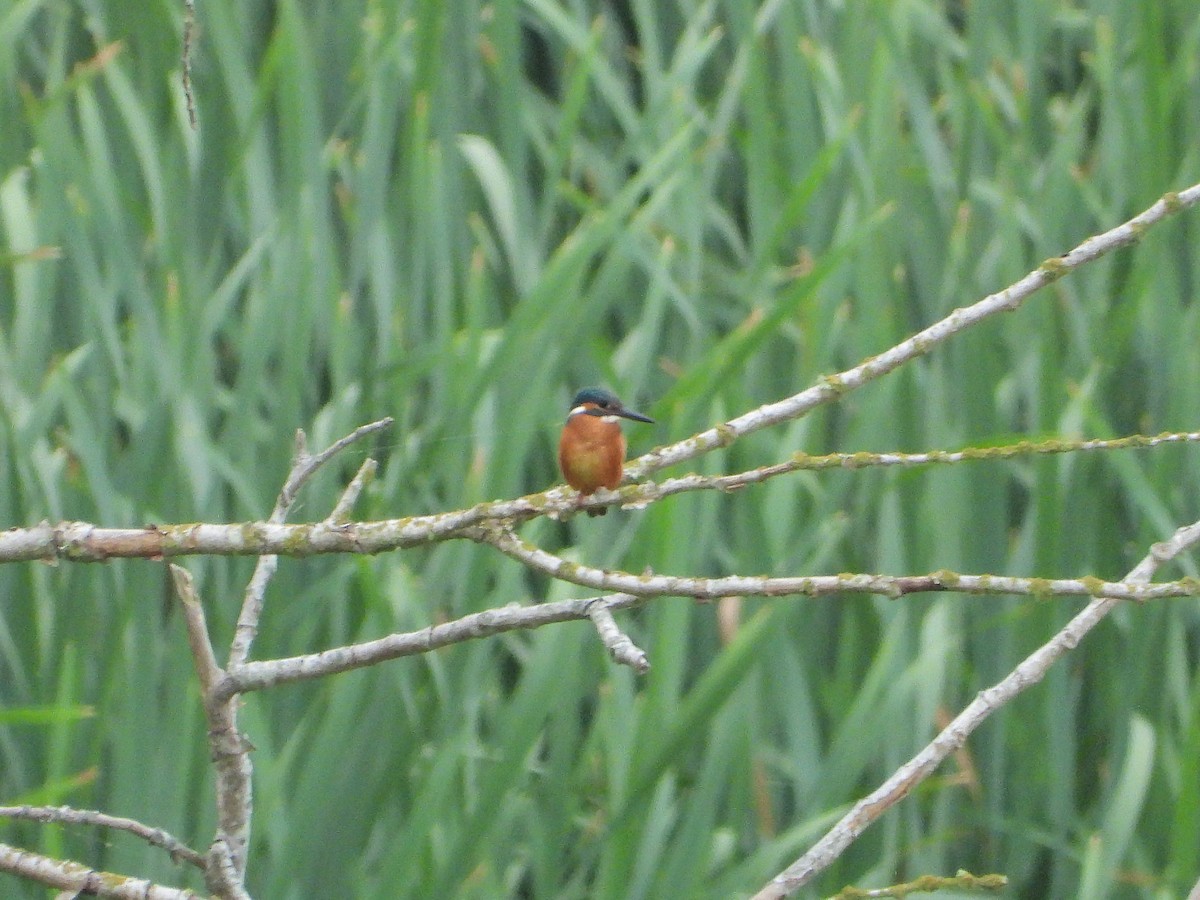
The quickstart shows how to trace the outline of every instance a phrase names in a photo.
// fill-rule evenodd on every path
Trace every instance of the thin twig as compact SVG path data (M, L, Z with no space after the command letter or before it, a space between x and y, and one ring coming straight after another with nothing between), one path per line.
M55 807L22 805L24 806L0 806L0 817L31 820L40 822L102 827L128 832L168 852L176 861L182 860L203 870L206 864L203 856L164 830L151 827L132 819L114 816L91 810L82 810L64 806Z
M391 417L385 417L379 420L363 425L341 438L319 453L310 456L305 454L302 463L294 468L281 493L276 509L280 515L280 521L294 500L297 492L303 485L317 470L334 456L354 443L374 433L390 427L395 420Z
M272 525L281 525L302 487L323 465L339 452L358 440L390 426L394 420L388 417L357 428L316 455L307 453L306 438L302 430L297 431L295 453L291 469L268 521ZM256 567L247 585L230 652L228 666L233 667L246 661L258 629L266 588L277 566L277 554L269 553L259 557Z
M189 890L170 888L145 880L92 869L74 862L60 860L0 843L0 871L28 879L53 888L75 892L73 896L91 896L124 900L204 900L201 896Z
M343 524L349 521L349 515L362 491L373 479L379 465L373 458L367 458L363 462L355 476L347 486L331 512L325 519L326 524L336 525Z
M548 624L589 618L597 597L556 601L526 606L516 604L468 615L456 620L412 632L391 634L382 638L302 656L262 661L251 661L228 671L214 693L219 698L357 669L385 661L429 652L438 648L516 630L537 628ZM619 594L600 598L608 610L626 609L644 602L641 598Z
M988 447L968 447L953 451L899 452L841 452L818 455L797 452L787 461L734 474L719 476L687 475L658 482L643 482L633 487L622 489L620 495L624 505L642 504L683 492L706 489L730 492L792 472L885 467L911 467L979 461L1002 461L1030 455L1054 455L1078 452L1152 448L1164 445L1200 442L1200 432L1167 432L1157 435L1131 435L1113 439L1021 441L1011 444Z
M874 889L847 888L827 900L874 900L874 898L898 898L902 900L915 893L933 893L945 890L964 891L1000 891L1009 885L1007 877L997 874L977 876L965 871L961 871L954 876L926 875L905 883Z
M710 599L737 595L770 596L802 595L816 597L842 593L874 593L897 598L911 593L948 591L984 595L1108 597L1136 602L1199 595L1200 585L1195 579L1149 584L1102 581L1094 578L1046 579L983 575L964 575L947 571L915 576L844 575L773 578L735 576L706 579L606 571L573 563L519 540L511 531L496 529L487 534L481 530L471 535L537 570L563 580L618 589L617 593L602 599L607 610L624 609L656 596L686 596ZM378 639L296 657L246 663L228 670L214 692L217 698L303 680L309 680L508 631L591 617L594 597L525 606L512 605L478 613L415 632L393 634Z
M782 900L809 882L835 860L874 822L935 770L946 757L963 746L971 733L989 717L1025 690L1041 681L1051 666L1073 648L1120 603L1116 599L1094 599L1049 641L1030 655L999 683L983 691L929 744L900 768L872 793L858 801L836 825L801 857L774 878L755 895L754 900ZM1168 540L1153 546L1148 554L1123 580L1128 583L1146 584L1161 565L1200 541L1200 521L1180 529Z
M189 571L178 565L170 564L169 569L178 598L181 602L189 643L202 693L206 703L214 685L218 683L222 674L216 660L209 636L204 611L195 591L192 577Z

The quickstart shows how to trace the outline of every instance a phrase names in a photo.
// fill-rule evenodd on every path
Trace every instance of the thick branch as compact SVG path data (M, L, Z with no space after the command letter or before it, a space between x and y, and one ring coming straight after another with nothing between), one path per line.
M581 501L571 490L561 487L515 499L479 504L468 509L431 515L357 523L344 521L348 510L375 469L368 459L327 518L317 523L286 525L274 515L266 522L223 524L152 525L141 528L101 528L89 523L71 522L0 532L0 562L39 560L103 561L115 558L156 558L195 555L307 556L331 553L375 553L409 548L461 536L472 527L500 520L516 523L544 515L571 515L583 509L612 505L641 506L673 495L696 490L732 491L798 470L851 469L879 466L910 466L1011 459L1022 455L1144 448L1200 441L1200 432L1170 432L1152 436L1135 435L1105 440L1019 442L1004 446L915 453L836 453L824 455L795 454L787 461L739 473L720 476L687 475L657 483L647 482L626 486L615 492L601 491ZM265 582L258 574L251 582L254 597ZM383 426L382 422L363 427L368 430Z
M81 895L128 900L202 900L201 896L189 890L169 888L144 880L91 869L77 863L60 860L22 850L0 842L0 871L26 878L51 887Z
M45 523L33 527L0 531L0 562L49 560L99 562L120 558L142 558L157 559L191 555L252 556L267 554L296 557L334 553L376 553L414 547L442 540L491 517L528 518L541 512L523 498L439 515L346 524L328 521L300 524L257 522L222 524L149 525L142 528L106 528L83 522Z

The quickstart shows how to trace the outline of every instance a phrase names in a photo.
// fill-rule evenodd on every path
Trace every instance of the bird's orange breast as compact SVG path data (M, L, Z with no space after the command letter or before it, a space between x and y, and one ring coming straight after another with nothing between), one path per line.
M586 496L601 487L615 489L620 484L626 451L626 442L619 426L600 417L583 414L571 416L564 428L560 441L558 457L560 466L567 483Z

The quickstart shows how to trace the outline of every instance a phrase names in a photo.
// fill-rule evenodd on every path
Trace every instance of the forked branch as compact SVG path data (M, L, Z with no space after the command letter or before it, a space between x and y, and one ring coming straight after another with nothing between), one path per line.
M970 704L924 748L871 793L857 802L841 820L801 857L781 872L754 896L754 900L781 900L807 884L836 859L872 824L933 772L948 755L961 748L975 729L1019 694L1041 681L1050 667L1072 649L1120 603L1116 599L1102 598L1092 601L1049 641L1032 653L1000 682L980 692ZM1200 542L1200 522L1178 529L1171 539L1154 545L1144 559L1122 580L1129 585L1146 585L1163 564Z

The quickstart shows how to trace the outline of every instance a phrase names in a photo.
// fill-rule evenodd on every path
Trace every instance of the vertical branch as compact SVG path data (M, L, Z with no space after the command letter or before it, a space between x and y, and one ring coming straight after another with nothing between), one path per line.
M316 455L310 455L307 450L307 438L302 430L297 431L295 453L291 469L268 521L275 524L283 523L302 485L330 458L357 440L391 425L394 419L388 417L360 427ZM245 592L230 652L228 666L231 670L247 661L253 641L256 637L266 588L276 568L278 560L276 556L260 556ZM364 469L346 491L356 496L367 476ZM340 502L335 514L345 515Z
M218 834L207 856L206 880L210 889L219 896L236 900L248 898L243 887L249 831L252 765L249 758L250 746L238 731L236 716L237 698L219 699L213 690L224 675L216 662L202 606L196 594L190 572L171 563L170 570L177 595L181 602L189 643L202 693L204 713L208 724L208 739L215 768L218 822Z
M259 557L252 575L246 588L229 656L229 667L234 668L247 660L252 642L256 636L266 588L277 566L278 557L274 555L265 555ZM292 468L270 516L267 521L276 524L283 522L299 488L298 473L302 472L311 458L307 452L307 439L303 430L297 430Z
M252 810L252 746L239 731L237 717L239 694L220 694L216 689L224 677L215 656L201 604L197 598L190 573L173 563L170 567L175 587L183 607L189 642L203 696L209 743L215 770L218 829L207 858L206 879L212 892L230 900L250 900L244 889ZM281 524L302 486L323 463L357 439L392 424L390 417L361 427L317 455L309 455L304 431L297 431L294 461L269 521ZM277 555L261 556L246 589L229 656L228 670L235 671L245 662L258 629L266 588L277 566ZM334 514L344 516L375 468L369 460L340 498Z

